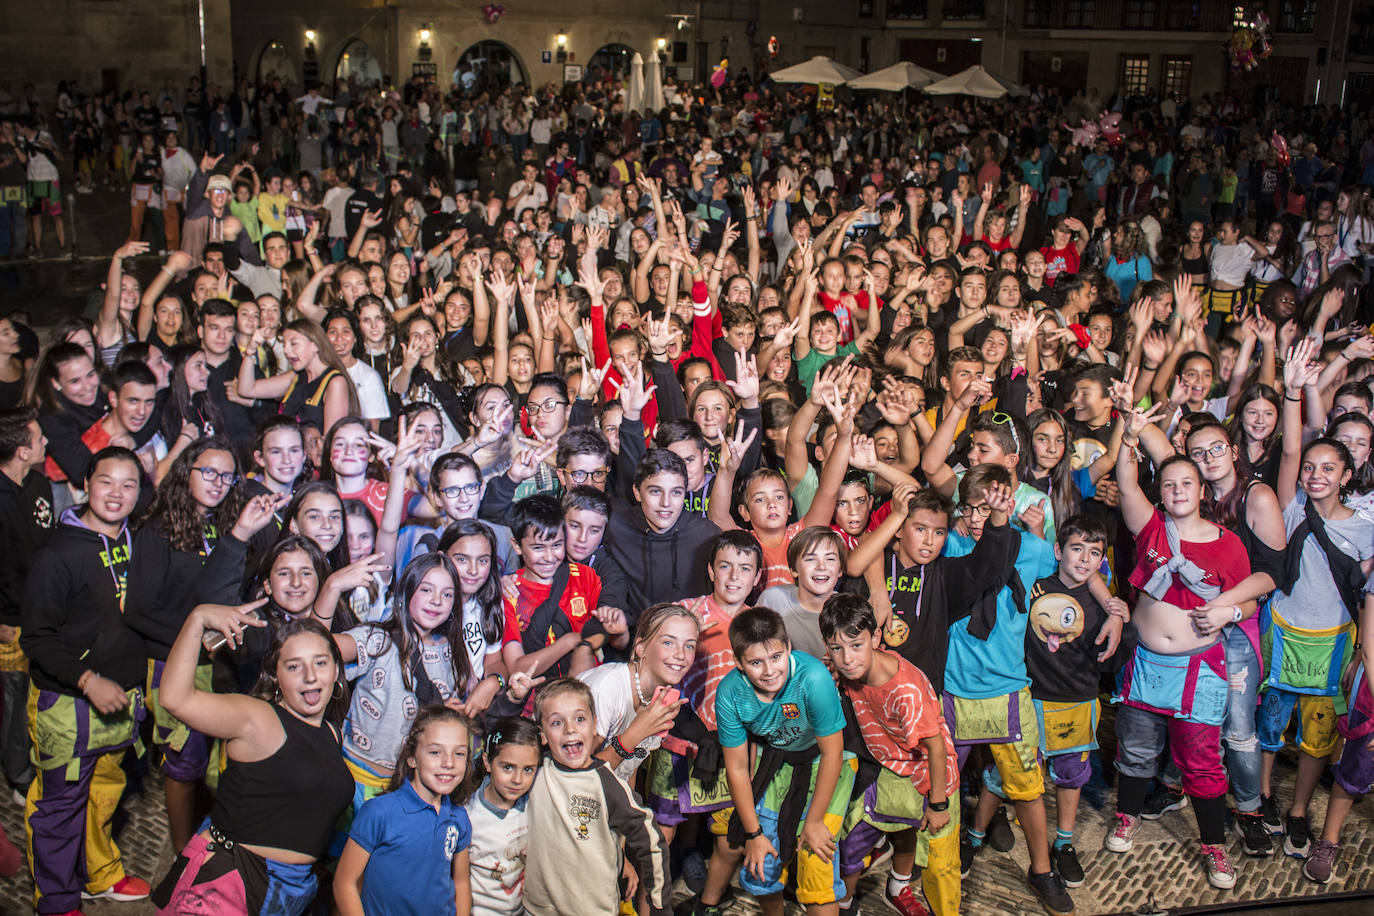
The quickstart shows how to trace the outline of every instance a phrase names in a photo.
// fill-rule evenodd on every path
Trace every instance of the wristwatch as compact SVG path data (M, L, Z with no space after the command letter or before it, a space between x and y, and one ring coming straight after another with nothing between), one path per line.
M949 806L949 800L947 797L944 801L938 802L931 801L926 804L929 810L937 812L944 812L948 810Z
M743 837L746 842L763 836L764 834L762 827L760 827L754 831L744 833Z
M1233 623L1239 623L1242 618L1242 609L1238 606L1233 606Z

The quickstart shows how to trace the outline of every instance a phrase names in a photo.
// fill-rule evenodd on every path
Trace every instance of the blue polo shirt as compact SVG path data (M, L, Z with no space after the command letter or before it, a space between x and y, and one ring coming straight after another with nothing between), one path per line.
M471 827L467 811L444 797L439 812L421 799L408 781L402 788L367 801L353 822L349 837L371 855L363 874L362 904L369 916L430 916L456 913L455 890L452 875L452 857L470 845Z
M824 664L806 653L793 650L791 654L789 677L772 701L762 701L748 678L737 668L729 672L722 680L716 694L716 714L719 740L722 747L737 747L745 744L752 733L769 745L788 751L807 750L815 745L817 736L825 737L842 730L845 722L841 701L833 678Z

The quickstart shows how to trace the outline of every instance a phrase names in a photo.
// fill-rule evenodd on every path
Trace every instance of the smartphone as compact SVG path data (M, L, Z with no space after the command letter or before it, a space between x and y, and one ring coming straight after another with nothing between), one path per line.
M677 703L681 696L680 691L674 687L667 687L659 686L655 691L651 704L661 704L667 706ZM661 739L669 735L669 730L666 729L656 734Z
M213 653L222 648L227 642L227 637L222 632L216 631L212 631L202 635L202 644L208 653ZM261 613L257 608L250 612L255 617L259 619L263 619ZM242 645L242 640L240 640L240 645Z

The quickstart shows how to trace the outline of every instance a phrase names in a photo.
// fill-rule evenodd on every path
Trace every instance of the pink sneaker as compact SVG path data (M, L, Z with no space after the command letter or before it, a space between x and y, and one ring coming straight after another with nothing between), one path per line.
M1140 816L1133 816L1118 812L1115 816L1115 827L1105 840L1105 847L1110 851L1118 853L1125 853L1132 849L1135 835L1138 831L1142 822Z
M110 888L97 894L82 893L83 899L92 900L102 899L120 902L131 902L145 899L151 894L151 887L147 882L137 877L127 875Z

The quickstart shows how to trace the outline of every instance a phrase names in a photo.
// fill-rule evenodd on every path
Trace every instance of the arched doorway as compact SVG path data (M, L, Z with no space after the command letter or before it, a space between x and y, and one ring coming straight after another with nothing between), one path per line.
M527 71L512 48L497 40L483 40L469 47L459 58L453 76L453 82L457 84L466 92L499 91L513 84L530 84Z
M631 60L635 52L628 46L617 42L600 47L589 59L584 72L584 81L615 79L615 80L627 80Z
M287 84L295 82L296 66L284 43L273 40L265 47L259 57L256 75L257 85L263 85L278 78Z
M381 66L366 43L359 39L354 39L347 44L340 55L335 72L336 79L343 79L356 86L380 86L383 76Z

